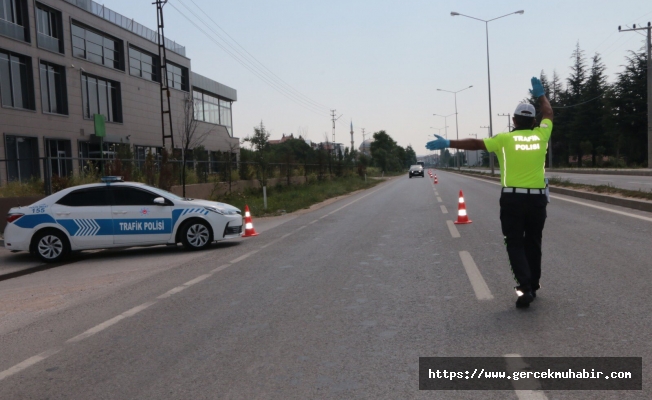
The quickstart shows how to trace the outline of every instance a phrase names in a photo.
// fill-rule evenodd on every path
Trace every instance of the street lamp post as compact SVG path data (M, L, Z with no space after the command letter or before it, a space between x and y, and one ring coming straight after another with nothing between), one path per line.
M456 140L459 140L458 122L457 111L456 94L460 92L468 89L473 87L472 85L465 88L461 89L457 91L451 91L440 89L438 87L437 91L441 91L450 93L454 94L455 104L456 129ZM457 151L456 154L456 165L459 171L460 167L459 159L458 155L459 151Z
M447 121L447 117L449 117L453 115L455 115L455 113L451 113L453 114L446 115L446 116L438 114L432 114L435 116L439 116L444 118L445 120L445 128L444 126L445 132L445 136L447 140L447 126L448 128ZM440 158L442 158L444 149L440 150Z
M489 119L490 123L489 130L489 137L492 137L492 121L491 98L490 68L489 57L489 51L488 28L488 23L495 20L514 14L523 14L525 10L521 10L514 12L497 17L489 20L485 20L473 17L459 13L455 12L450 13L451 16L461 16L480 21L485 23L486 27L486 36L487 58L488 83L489 103ZM494 161L492 156L490 153L490 164L492 176L494 172Z

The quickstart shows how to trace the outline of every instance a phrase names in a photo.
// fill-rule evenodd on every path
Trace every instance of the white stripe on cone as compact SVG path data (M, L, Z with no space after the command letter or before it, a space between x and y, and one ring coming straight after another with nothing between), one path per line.
M251 223L246 223L245 225L245 229L251 229L253 228L253 224Z

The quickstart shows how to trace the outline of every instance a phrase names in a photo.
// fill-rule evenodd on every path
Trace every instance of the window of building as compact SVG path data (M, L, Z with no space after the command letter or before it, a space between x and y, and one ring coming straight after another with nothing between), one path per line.
M3 106L10 107L35 110L33 91L33 84L31 62L31 58L17 54L0 51L0 89Z
M202 92L193 89L193 95L195 111L195 119L209 123L225 125L230 135L232 135L231 126L231 103L232 102L220 99L218 97Z
M139 169L145 168L145 162L147 158L151 153L155 166L159 166L161 158L161 151L163 150L159 147L142 146L136 145L134 147L134 155L136 163Z
M97 187L95 188L82 189L74 191L66 195L57 202L57 204L73 207L111 206L109 190L105 187Z
M231 108L231 103L232 102L220 99L219 102L220 120L220 124L225 126L230 136L233 136L232 129L232 122L231 117L232 119Z
M123 47L121 41L99 33L88 28L72 23L72 33L73 55L108 67L123 70L122 59Z
M7 175L8 181L16 181L25 182L40 177L39 155L38 148L38 139L34 137L26 137L10 135L6 135L5 140L5 144L7 163Z
M158 82L158 76L159 66L158 57L152 54L131 46L129 48L129 61L130 73L131 75L140 77L151 81Z
M16 39L28 42L30 41L29 34L28 16L26 2L25 0L0 0L0 35L4 35Z
M40 65L40 80L42 104L43 112L68 115L66 86L65 67L47 62L41 60Z
M38 3L36 5L37 35L37 42L39 47L55 52L64 53L62 25L62 16L60 12Z
M185 91L188 91L188 69L169 62L167 62L167 83L169 87Z
M108 122L122 122L121 104L120 97L120 87L118 82L111 81L83 73L82 76L82 88L83 114L85 118L92 119L94 114L103 114Z
M62 177L72 175L72 165L71 140L45 139L46 156L50 159L50 169L49 174L52 176L56 175Z

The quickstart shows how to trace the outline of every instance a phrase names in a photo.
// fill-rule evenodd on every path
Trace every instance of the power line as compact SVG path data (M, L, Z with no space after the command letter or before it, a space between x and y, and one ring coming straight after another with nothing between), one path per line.
M232 45L218 33L211 29L209 25L195 14L193 13L198 19L219 37L232 49L244 58L250 58L248 61L256 68L263 73L267 74L272 79L278 83L287 87L292 92L306 101L309 102L318 107L328 108L328 107L311 99L307 96L304 95L281 78L268 68L253 55L248 51L221 27L216 21L211 18L209 14L202 9L194 0L190 0L211 22L240 48L244 51L245 55ZM179 1L182 5L192 13L189 7L180 0ZM265 71L260 70L256 64L260 65Z
M297 104L316 114L323 116L327 116L328 114L323 113L323 110L317 110L317 107L311 104L291 93L290 93L284 88L272 81L264 75L255 70L227 49L220 43L216 41L213 37L175 6L174 4L170 3L171 6L192 25L209 38L212 42L223 50L235 60L252 73L264 82L290 100L294 101Z

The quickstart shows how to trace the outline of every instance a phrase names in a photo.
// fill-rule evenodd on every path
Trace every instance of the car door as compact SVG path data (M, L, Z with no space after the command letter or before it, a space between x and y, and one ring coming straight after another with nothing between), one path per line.
M165 243L171 238L172 204L168 199L163 205L154 203L154 199L162 196L140 188L129 186L112 186L111 189L113 200L112 208L114 236L114 243L135 245L142 244Z
M113 246L113 230L111 206L108 190L105 186L75 190L69 193L56 202L51 208L52 215L58 223L67 231L74 249L104 248Z

